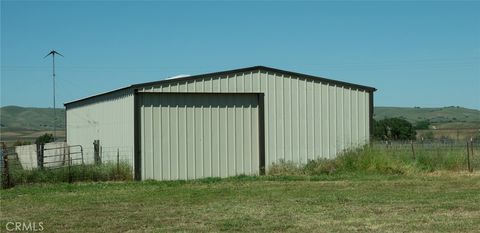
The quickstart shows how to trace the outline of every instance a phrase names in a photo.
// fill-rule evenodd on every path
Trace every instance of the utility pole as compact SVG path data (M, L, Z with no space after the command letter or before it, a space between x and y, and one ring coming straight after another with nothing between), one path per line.
M64 57L63 55L54 50L52 50L43 58L45 58L51 55L52 55L53 61L53 71L52 75L53 79L53 111L54 115L53 120L54 132L53 137L55 142L56 138L56 107L55 88L55 56L56 54L61 56Z

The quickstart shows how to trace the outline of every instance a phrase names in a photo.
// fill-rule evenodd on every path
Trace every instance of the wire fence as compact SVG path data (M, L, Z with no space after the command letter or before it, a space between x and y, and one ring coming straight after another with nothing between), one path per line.
M99 147L99 151L92 147L84 148L78 145L68 146L69 145L60 146L52 144L48 145L24 147L8 148L3 143L1 153L1 158L2 187L7 188L20 184L33 183L40 183L88 181L129 180L133 179L133 149L125 147Z
M458 141L436 140L419 140L417 141L375 141L371 143L372 148L383 151L390 157L403 160L412 160L449 170L464 170L472 172L475 170L480 170L480 141L475 141L471 140L462 142Z

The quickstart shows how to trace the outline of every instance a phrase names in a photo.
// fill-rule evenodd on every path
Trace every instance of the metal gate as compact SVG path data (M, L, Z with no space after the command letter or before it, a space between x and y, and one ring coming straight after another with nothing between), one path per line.
M80 165L84 165L83 148L81 145L74 145L70 146L65 146L49 148L43 148L42 152L41 161L42 167L49 168L58 168L62 167Z

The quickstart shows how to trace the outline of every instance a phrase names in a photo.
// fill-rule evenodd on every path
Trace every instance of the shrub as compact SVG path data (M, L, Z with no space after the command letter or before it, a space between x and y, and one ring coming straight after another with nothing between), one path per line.
M36 138L35 143L35 144L39 145L37 144L45 144L51 142L55 141L54 140L53 134L51 134L45 133L45 134Z

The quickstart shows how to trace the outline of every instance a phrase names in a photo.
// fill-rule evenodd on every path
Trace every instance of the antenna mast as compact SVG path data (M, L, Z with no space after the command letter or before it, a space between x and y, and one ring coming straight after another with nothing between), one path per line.
M45 58L51 55L52 55L53 63L53 71L52 75L53 79L53 111L54 115L53 120L54 132L53 137L55 142L56 138L56 105L55 84L55 56L56 54L61 56L64 57L63 55L54 50L52 50L43 58Z

